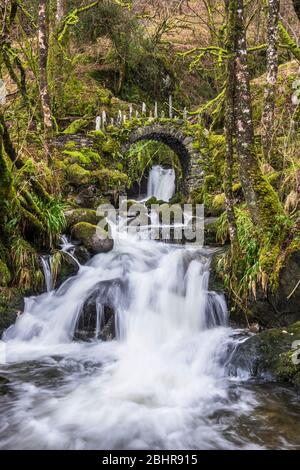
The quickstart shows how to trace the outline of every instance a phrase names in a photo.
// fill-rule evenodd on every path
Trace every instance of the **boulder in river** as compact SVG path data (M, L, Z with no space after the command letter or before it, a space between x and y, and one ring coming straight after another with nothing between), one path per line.
M235 371L242 370L246 370L254 377L291 383L295 386L300 393L300 321L286 328L284 328L266 330L250 337L243 342L239 344L233 353L230 362L230 367Z
M85 222L79 222L73 227L72 232L73 237L81 242L92 254L105 253L110 251L113 249L114 243L108 232L95 225Z

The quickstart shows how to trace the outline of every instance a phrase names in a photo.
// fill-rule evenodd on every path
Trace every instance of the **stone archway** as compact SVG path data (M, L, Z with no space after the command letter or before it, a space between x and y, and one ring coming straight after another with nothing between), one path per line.
M183 179L181 189L184 194L188 195L194 188L199 187L203 180L203 172L199 166L198 162L199 158L199 153L194 149L193 144L194 140L191 136L185 135L182 129L182 123L177 126L172 123L166 122L168 123L156 123L144 126L133 130L121 147L121 152L125 153L129 151L130 146L137 142L144 140L151 140L163 143L171 148L177 155L181 164L183 175Z

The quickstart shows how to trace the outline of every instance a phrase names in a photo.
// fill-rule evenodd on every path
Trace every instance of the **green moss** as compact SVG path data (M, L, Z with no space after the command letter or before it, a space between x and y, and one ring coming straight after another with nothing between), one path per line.
M212 214L213 215L217 216L221 214L225 211L225 197L224 193L220 193L222 194L217 194L213 196L210 202L209 209L211 210Z
M115 156L119 154L120 150L120 143L116 140L110 137L106 140L106 141L102 143L102 148L103 152L114 155Z
M108 190L124 188L128 183L128 177L126 174L119 171L106 168L93 172L93 178L99 183L100 189L104 192Z
M110 105L112 100L113 95L112 95L111 91L104 88L98 88L97 91L97 97L101 105Z
M89 121L85 119L81 118L73 121L63 132L63 134L70 135L78 133L79 131L83 129L88 125Z
M87 169L92 169L93 167L102 165L102 159L98 152L96 152L89 148L82 148L79 150L63 150L63 154L70 157L64 162L70 164L77 163Z
M83 168L79 165L79 164L75 163L66 168L66 175L68 180L72 185L79 186L83 185L88 184L91 178L91 173Z
M4 262L0 260L0 286L6 287L10 283L12 278L11 275L11 274L7 266Z

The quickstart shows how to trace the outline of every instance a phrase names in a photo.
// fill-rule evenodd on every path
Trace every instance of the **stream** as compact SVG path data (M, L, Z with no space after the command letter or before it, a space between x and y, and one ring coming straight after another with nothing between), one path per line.
M212 249L194 245L175 245L158 242L135 235L117 238L113 251L95 256L55 292L48 281L48 292L26 300L25 313L4 333L6 363L0 365L1 375L7 377L7 383L0 385L0 449L279 449L300 448L300 403L293 391L273 384L253 381L246 371L231 372L230 356L237 344L245 339L245 332L228 327L228 314L224 296L208 290ZM102 294L97 297L97 330L94 337L87 342L73 340L74 335L84 303L96 289ZM158 169L154 169L150 194L170 199L174 192L172 175L168 169L158 175ZM114 310L116 326L116 340L100 341L98 334L103 324L104 308L107 304Z

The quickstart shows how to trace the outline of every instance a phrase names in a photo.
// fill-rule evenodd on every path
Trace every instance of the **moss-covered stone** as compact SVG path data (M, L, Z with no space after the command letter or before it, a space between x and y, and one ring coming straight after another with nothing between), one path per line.
M105 168L93 172L93 177L95 181L99 184L99 188L104 192L111 190L119 190L123 189L127 186L128 182L128 177L125 173L119 172L121 171Z
M69 150L65 149L62 153L68 157L64 161L65 165L68 166L72 164L76 163L86 169L91 170L102 166L102 158L100 154L96 152L89 148L81 148L80 150L76 149Z
M66 175L69 182L71 184L78 187L83 185L88 184L91 178L91 173L76 163L73 164L66 168Z
M298 381L300 370L300 362L297 357L300 356L300 321L286 328L266 330L256 335L251 337L238 346L232 358L232 363L236 368L249 370L254 377L267 377L275 379L282 382L288 382L294 384Z
M80 222L73 227L72 232L73 237L82 242L85 247L93 254L104 253L112 250L114 245L113 241L109 235L106 231L92 224L84 222Z
M82 130L87 126L89 121L85 120L87 119L80 118L73 121L63 132L64 134L68 135L72 135L77 133L81 130Z

